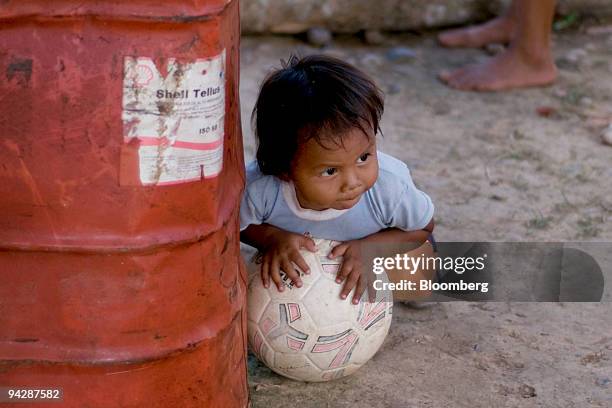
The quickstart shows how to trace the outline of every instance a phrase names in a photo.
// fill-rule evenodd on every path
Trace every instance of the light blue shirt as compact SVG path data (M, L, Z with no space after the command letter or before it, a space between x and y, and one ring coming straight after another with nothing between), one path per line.
M250 162L246 169L246 188L242 199L240 213L240 227L241 231L250 225L266 223L297 234L309 233L313 238L322 238L339 241L346 241L362 238L388 228L396 228L407 231L421 230L431 221L434 211L433 203L428 195L416 188L406 165L400 160L378 151L379 174L374 186L361 196L360 200L353 207L343 210L330 209L319 211L302 208L298 202L293 184L281 180L275 176L263 175L259 169L256 161Z

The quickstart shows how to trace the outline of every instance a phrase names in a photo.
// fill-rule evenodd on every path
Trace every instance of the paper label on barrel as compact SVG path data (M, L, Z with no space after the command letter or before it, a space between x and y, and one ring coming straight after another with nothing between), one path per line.
M215 57L186 62L171 58L167 59L165 72L161 73L152 58L144 57L124 57L123 106L122 120L123 124L124 148L122 152L122 167L130 167L130 151L137 163L132 172L139 172L137 177L141 185L160 185L181 183L216 177L222 169L225 107L225 51ZM127 172L126 168L122 168L122 173Z

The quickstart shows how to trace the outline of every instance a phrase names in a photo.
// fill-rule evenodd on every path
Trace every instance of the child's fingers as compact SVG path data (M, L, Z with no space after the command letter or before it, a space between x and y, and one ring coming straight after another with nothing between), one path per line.
M328 258L333 259L339 256L343 256L349 247L350 246L346 243L342 243L334 247L328 256Z
M269 264L268 260L264 258L263 262L262 263L260 271L261 275L262 282L264 287L267 288L269 287L269 279L270 281L269 272Z
M284 258L281 262L281 266L283 270L286 274L294 283L298 288L302 286L302 282L297 271L296 271L291 262L288 258Z
M312 252L316 252L316 246L312 238L305 236L301 236L300 246L303 247Z
M353 269L353 263L349 261L346 261L342 263L341 267L338 272L336 279L336 283L340 283L345 280L345 278L349 276L351 273Z
M306 274L310 274L310 269L308 265L298 251L295 251L290 254L290 261L291 261L297 265L300 269L300 270Z
M343 288L340 294L341 299L346 299L348 295L351 291L356 285L359 278L359 274L354 271L349 276L345 283Z
M280 267L279 262L277 258L273 258L270 263L270 268L269 273L272 280L276 285L280 293L284 291L284 286L281 280L280 273Z
M358 304L366 288L366 282L365 284L366 279L364 277L360 277L357 282L356 288L352 299L352 303L354 304Z

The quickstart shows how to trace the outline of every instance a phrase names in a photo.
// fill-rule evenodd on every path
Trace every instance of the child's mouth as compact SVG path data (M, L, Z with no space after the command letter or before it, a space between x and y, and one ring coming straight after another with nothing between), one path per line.
M347 202L352 202L358 200L360 198L361 194L355 196L348 198L346 198L339 201L346 203Z

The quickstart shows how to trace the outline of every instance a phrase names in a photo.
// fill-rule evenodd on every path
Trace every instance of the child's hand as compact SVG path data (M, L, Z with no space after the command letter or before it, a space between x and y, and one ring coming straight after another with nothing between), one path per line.
M343 262L340 270L337 275L336 282L341 284L346 278L346 282L339 296L345 300L353 288L356 288L352 298L352 304L358 304L362 295L368 286L368 278L363 267L359 240L355 240L342 243L333 248L328 257L331 259L341 256L343 257ZM369 293L371 298L373 293Z
M280 273L281 268L297 287L302 287L302 282L298 272L292 263L295 263L304 273L309 274L309 267L299 252L302 247L312 252L316 251L315 243L312 239L306 236L285 231L277 228L269 237L269 244L265 247L262 259L261 272L261 276L264 287L269 288L270 277L280 292L284 291L284 285L281 280Z

